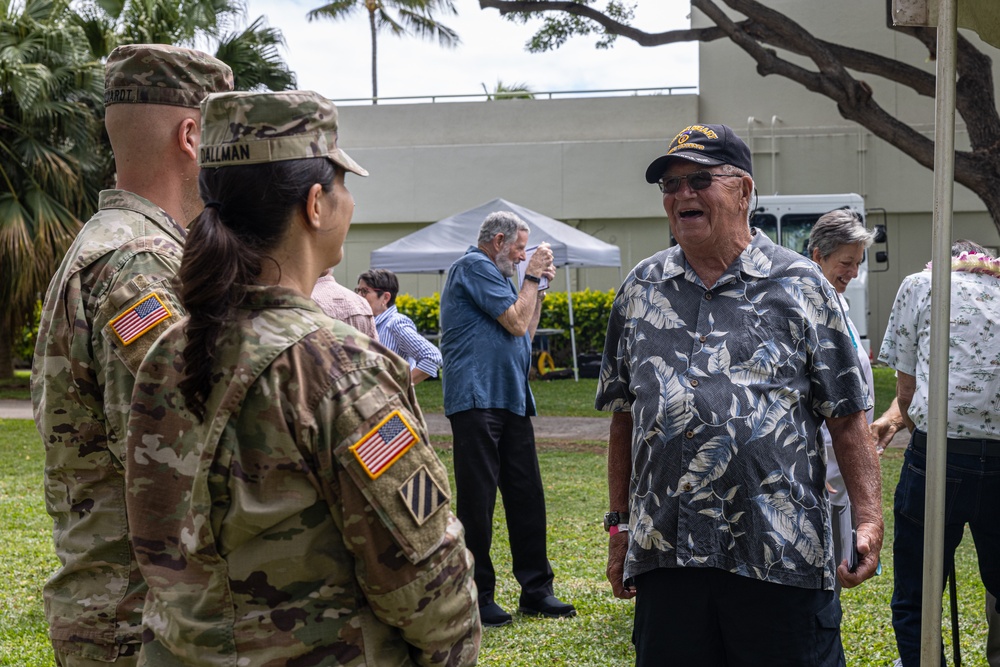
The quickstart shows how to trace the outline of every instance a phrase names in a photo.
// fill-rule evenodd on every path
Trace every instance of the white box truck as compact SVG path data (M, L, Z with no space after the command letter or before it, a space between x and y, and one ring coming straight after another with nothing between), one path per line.
M863 196L854 193L838 194L784 195L758 196L750 224L766 233L773 241L807 256L808 239L813 226L820 216L835 209L847 208L857 213L868 227L868 218ZM869 334L869 274L873 264L881 265L887 262L886 250L879 250L869 263L871 251L865 253L865 258L858 270L858 275L848 286L844 294L849 306L850 316L861 337L861 343L867 352L871 354ZM885 243L885 224L874 226L877 244Z

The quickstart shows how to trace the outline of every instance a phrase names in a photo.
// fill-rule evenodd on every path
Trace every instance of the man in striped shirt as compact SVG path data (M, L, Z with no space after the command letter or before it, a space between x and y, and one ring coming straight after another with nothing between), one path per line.
M440 350L418 333L414 322L408 317L398 312L395 303L399 290L398 280L393 272L382 269L374 269L360 274L355 292L367 300L375 317L375 321L379 342L409 362L411 367L411 378L414 385L430 377L436 377L442 364Z

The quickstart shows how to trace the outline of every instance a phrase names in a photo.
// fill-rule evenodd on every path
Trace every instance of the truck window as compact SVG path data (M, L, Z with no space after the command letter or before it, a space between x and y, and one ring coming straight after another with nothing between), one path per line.
M769 237L772 242L778 243L778 239L777 218L773 215L765 213L758 213L753 216L751 225L760 229Z

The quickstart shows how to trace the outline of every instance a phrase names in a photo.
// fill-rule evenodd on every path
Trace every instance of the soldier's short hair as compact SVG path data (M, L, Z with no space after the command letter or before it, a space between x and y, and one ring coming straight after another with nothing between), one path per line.
M167 45L155 44L132 44L116 47L109 56L106 65L105 88L105 105L120 104L158 104L193 108L197 108L209 93L231 91L234 86L233 72L229 66L216 58L200 51Z

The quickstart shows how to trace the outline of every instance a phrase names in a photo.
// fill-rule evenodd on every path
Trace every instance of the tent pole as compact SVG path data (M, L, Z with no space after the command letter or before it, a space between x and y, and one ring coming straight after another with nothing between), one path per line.
M564 270L566 277L566 284L568 303L568 311L571 341L572 363L575 382L579 380L576 344L575 337L575 328L570 276L568 267Z
M933 186L931 309L928 397L928 436L926 462L923 553L925 559L923 572L920 665L938 667L941 662L942 583L944 579L943 555L945 494L947 455L947 420L951 270L950 240L952 231L956 84L957 0L939 0L937 46L935 143Z

